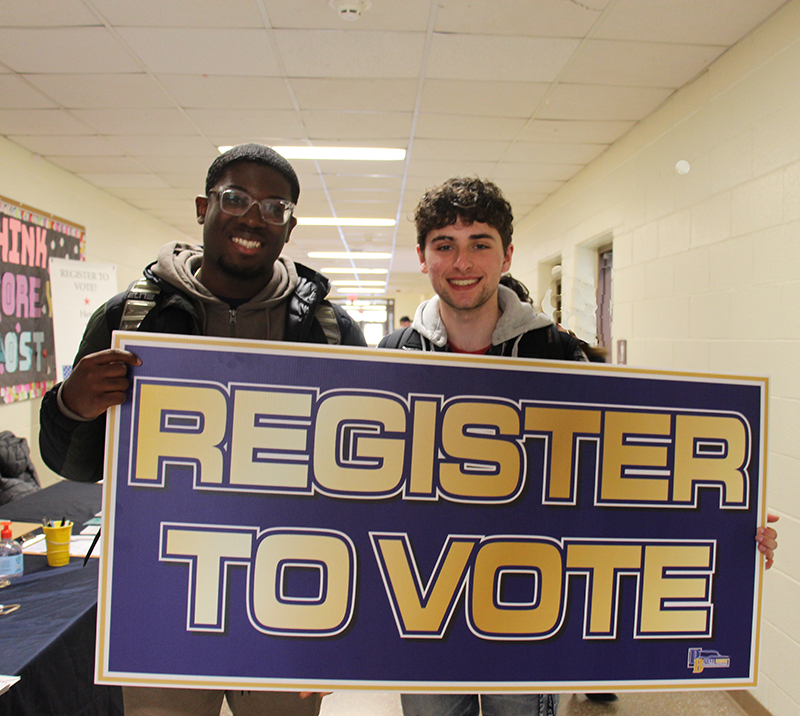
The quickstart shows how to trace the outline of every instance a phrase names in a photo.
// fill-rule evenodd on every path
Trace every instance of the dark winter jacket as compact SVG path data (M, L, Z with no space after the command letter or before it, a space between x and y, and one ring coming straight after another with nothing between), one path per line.
M40 450L43 460L52 470L71 480L93 482L102 479L106 414L91 421L74 420L61 410L58 399L59 383L43 397L40 413ZM285 320L282 340L309 343L340 343L346 345L367 346L361 330L345 311L325 300L329 287L328 279L303 265L286 262L296 274L296 283L285 299ZM219 301L210 295L201 301L190 290L184 291L162 279L154 264L145 271L146 277L158 285L156 304L142 320L138 330L149 332L188 335L203 335L204 317L212 310L220 313ZM90 317L74 364L84 356L111 347L111 332L118 327L128 295L127 290L111 299ZM252 337L253 324L260 314L266 324L269 307L259 312L244 304L237 312L247 311L248 337ZM164 265L161 254L158 264Z

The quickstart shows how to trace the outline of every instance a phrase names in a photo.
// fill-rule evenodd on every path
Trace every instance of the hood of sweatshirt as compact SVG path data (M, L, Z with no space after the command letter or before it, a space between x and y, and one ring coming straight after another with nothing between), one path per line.
M492 345L500 345L529 331L554 324L552 319L545 314L536 312L531 304L521 301L514 291L501 284L498 288L499 306L502 312L492 336ZM418 305L411 327L437 347L444 347L448 341L447 331L439 311L439 296L434 297Z
M178 289L188 296L195 306L200 316L204 335L249 338L267 338L271 340L283 340L287 300L298 286L298 275L294 263L288 257L281 257L275 262L272 276L269 282L257 295L233 309L224 301L212 294L196 277L202 262L202 247L179 242L172 242L160 248L157 261L150 269L155 276Z

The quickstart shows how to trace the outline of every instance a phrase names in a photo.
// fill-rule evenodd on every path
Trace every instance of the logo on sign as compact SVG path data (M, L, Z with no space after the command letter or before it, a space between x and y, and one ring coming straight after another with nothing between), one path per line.
M695 674L702 673L705 669L712 668L730 668L730 657L721 655L718 651L712 650L704 650L700 648L690 648L688 651L688 666Z

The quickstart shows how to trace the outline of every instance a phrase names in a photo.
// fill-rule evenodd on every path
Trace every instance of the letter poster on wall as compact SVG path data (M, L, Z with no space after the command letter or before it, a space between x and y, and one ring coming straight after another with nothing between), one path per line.
M85 231L83 227L0 197L0 309L0 397L4 403L40 397L56 382L53 323L48 268L50 257L78 260L83 259L84 237Z
M766 379L665 372L606 365L115 332L113 345L136 353L143 363L131 370L131 395L108 419L96 676L99 683L324 691L347 688L441 692L533 692L743 688L756 684L763 561L755 546L756 528L765 521Z

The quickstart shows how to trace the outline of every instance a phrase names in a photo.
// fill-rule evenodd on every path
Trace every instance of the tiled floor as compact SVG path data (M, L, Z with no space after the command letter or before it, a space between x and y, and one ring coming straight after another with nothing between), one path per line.
M742 716L745 712L724 692L651 692L621 694L618 701L609 704L590 702L584 695L564 694L561 698L559 716ZM327 696L323 701L320 716L402 716L399 694L380 692L340 691Z
M724 692L710 692L660 692L620 694L619 699L611 703L597 703L587 700L584 695L562 694L558 716L742 716L746 713ZM339 691L327 696L323 701L320 716L402 716L399 694L382 692ZM224 704L222 716L230 716L230 712Z

